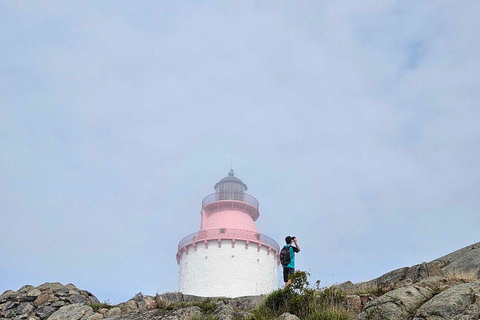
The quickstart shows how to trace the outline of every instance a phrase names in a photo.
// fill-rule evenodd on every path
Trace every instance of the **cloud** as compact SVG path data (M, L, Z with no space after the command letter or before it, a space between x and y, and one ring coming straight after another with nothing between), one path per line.
M149 294L177 290L176 245L181 238L198 230L201 199L213 191L213 185L228 172L231 157L237 174L262 205L258 229L280 242L286 234L296 234L303 249L298 268L310 270L325 283L373 278L392 269L428 260L478 241L479 144L478 77L478 3L466 2L451 4L372 1L360 3L335 2L295 4L212 2L202 4L89 2L70 6L8 2L0 5L0 41L5 44L0 51L0 207L4 231L0 233L1 291L49 281L71 282L96 294L101 300L124 301L139 291Z

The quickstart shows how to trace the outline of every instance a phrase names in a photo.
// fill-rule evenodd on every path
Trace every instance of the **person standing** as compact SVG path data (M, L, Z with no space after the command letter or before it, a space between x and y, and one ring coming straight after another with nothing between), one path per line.
M285 284L285 288L291 284L291 279L289 279L289 275L295 273L295 253L300 252L300 248L298 244L295 236L288 236L285 238L286 244L282 249L280 253L280 260L282 264L283 268L283 277ZM292 240L295 245L296 246L292 246Z

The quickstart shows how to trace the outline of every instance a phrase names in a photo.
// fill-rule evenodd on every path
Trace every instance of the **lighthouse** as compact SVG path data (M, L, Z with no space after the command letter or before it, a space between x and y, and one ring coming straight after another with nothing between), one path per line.
M279 265L279 247L276 241L258 231L255 222L259 217L259 203L256 198L246 193L248 186L235 176L232 168L225 178L221 179L214 187L215 193L206 196L202 201L200 230L183 238L179 243L176 258L179 265L179 291L185 294L207 297L235 297L265 294L277 289L277 269Z

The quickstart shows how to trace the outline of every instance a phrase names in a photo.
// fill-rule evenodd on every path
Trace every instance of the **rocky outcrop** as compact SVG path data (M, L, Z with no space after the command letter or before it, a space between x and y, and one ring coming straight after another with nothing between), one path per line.
M76 288L73 284L63 285L60 283L45 283L37 287L29 285L24 286L17 291L9 290L5 291L0 297L0 318L19 320L23 319L36 320L45 319L61 308L66 305L92 303L99 303L98 299L88 291Z
M356 320L377 319L419 320L462 319L480 319L480 313L480 255L480 242L426 263L419 264L412 267L401 268L387 273L378 278L358 284L346 282L337 286L349 294L347 298L347 305L352 312L360 312L352 319ZM359 296L364 296L368 293L371 301L363 301Z
M384 274L378 278L364 282L355 284L349 281L340 284L337 286L348 294L352 294L366 291L370 292L376 288L379 293L389 291L402 286L409 285L430 277L437 276L448 276L454 274L467 273L477 273L477 277L480 277L480 242L466 247L429 262L425 262L411 267L405 267L394 270Z
M446 277L434 276L422 280L413 285L408 285L395 289L384 294L363 305L361 312L354 317L354 320L379 319L402 319L409 320L415 318L415 320L426 319L436 320L445 319L479 319L480 315L479 311L480 303L480 279L472 283L463 283L464 280L454 279L450 279Z
M61 307L58 311L55 312L47 319L52 320L85 320L90 319L94 314L92 307L86 305L76 304L73 304Z
M223 320L234 320L235 318L235 310L232 305L228 304L221 304L214 310L212 315L216 318L214 319Z
M400 268L385 274L376 279L356 284L349 282L342 283L338 287L348 293L352 293L370 291L375 288L380 292L386 292L402 286L409 285L418 282L419 280L434 276L442 276L446 273L436 264L432 263L423 263L409 267Z
M29 286L24 286L17 291L7 290L0 297L0 319L19 320L75 320L99 320L103 319L120 320L151 320L155 319L184 320L201 317L206 313L219 320L250 319L254 316L251 311L264 302L265 296L243 297L232 299L199 297L177 293L167 293L155 296L149 296L138 293L132 299L114 306L100 303L96 297L86 290L81 290L70 284L65 286L60 283L46 283L37 287Z
M432 261L431 263L436 265L440 268L446 273L465 272L477 271L480 270L480 242L463 248L439 258Z
M407 286L393 290L374 300L367 304L362 312L355 317L355 319L371 319L373 314L381 314L388 319L399 320L407 319L411 315L415 313L420 306L433 297L434 293L431 289L413 285L415 286Z
M253 315L251 311L261 304L265 300L265 296L261 296L243 297L230 299L224 298L209 298L186 295L179 293L165 293L155 297L151 297L138 294L132 299L109 310L106 317L109 320L155 320L165 319L174 320L179 319L186 320L207 314L218 320L248 319L252 319ZM111 314L115 308L115 316Z
M191 306L175 310L171 310L157 309L140 312L134 312L118 316L107 318L110 320L168 320L188 320L196 318L200 318L204 314L200 307L195 306Z
M480 319L480 279L478 281L471 283L457 285L440 293L421 306L416 312L415 315L414 320L426 320L449 319Z
M372 280L357 284L346 282L336 286L347 293L345 304L348 310L355 315L354 320L392 319L401 320L480 319L480 242L432 261L397 269ZM232 299L199 297L177 293L165 293L154 297L138 293L131 299L115 306L100 303L90 292L76 288L73 284L63 285L59 283L46 283L36 287L27 285L16 291L8 290L0 295L0 320L99 320L189 320L197 318L211 318L219 320L245 320L254 319L253 310L265 301L266 296L244 297ZM279 320L298 319L295 315L285 313L278 317Z
M356 294L354 295L347 295L346 298L346 306L347 310L351 312L353 314L357 314L363 310L366 305L371 301L372 301L376 298L374 295L370 294Z

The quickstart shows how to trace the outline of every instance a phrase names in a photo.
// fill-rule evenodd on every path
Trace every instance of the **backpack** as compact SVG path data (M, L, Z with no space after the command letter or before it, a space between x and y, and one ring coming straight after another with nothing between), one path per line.
M292 256L291 258L290 248L286 246L285 246L281 249L280 254L280 261L282 265L283 266L287 266L291 261Z

